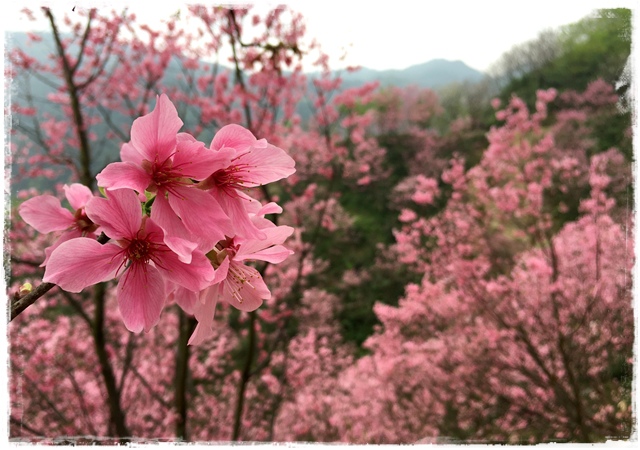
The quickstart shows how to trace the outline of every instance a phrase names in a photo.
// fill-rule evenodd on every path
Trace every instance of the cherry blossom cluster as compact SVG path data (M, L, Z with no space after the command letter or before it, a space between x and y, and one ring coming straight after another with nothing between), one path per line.
M247 190L288 177L295 172L295 162L284 150L255 137L249 130L234 124L222 127L215 135L209 147L189 134L179 131L183 123L170 99L164 94L158 97L154 110L132 122L131 141L121 146L121 161L110 164L95 177L105 197L95 196L88 187L80 184L65 185L65 194L73 212L62 207L58 199L47 194L26 200L18 209L23 219L41 233L63 231L56 242L46 250L44 281L54 283L69 292L79 292L89 286L118 277L117 294L119 309L125 325L132 332L147 331L157 324L165 304L173 300L197 319L198 324L189 342L195 345L213 335L212 325L216 304L222 300L243 311L254 311L271 295L258 270L246 263L257 260L278 264L293 253L282 245L295 229L288 226L277 226L264 215L281 213L283 208L272 202L265 205L247 194Z

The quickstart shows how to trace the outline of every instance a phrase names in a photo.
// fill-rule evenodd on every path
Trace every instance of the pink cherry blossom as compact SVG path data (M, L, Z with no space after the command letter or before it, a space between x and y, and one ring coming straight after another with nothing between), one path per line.
M24 221L41 233L48 233L56 231L64 231L53 245L45 249L46 258L41 266L46 265L52 252L61 244L71 239L84 236L94 238L99 227L87 217L84 209L87 203L93 196L90 190L84 185L76 183L64 186L65 195L71 206L76 211L72 214L68 209L62 207L58 199L50 195L42 195L31 198L20 205L19 212Z
M156 201L163 214L152 211L151 218L165 231L165 243L180 256L183 261L188 263L196 241L206 247L233 233L231 222L215 199L195 187L191 180L202 180L212 173L226 166L230 162L226 154L207 151L202 143L186 133L177 133L183 124L175 107L166 95L158 96L154 111L135 120L131 132L131 141L123 145L121 151L122 162L111 163L96 177L99 185L111 190L129 188L141 193L148 191L156 194Z
M219 300L223 300L242 311L252 311L260 307L264 300L269 299L271 294L259 272L254 267L244 264L251 260L260 260L275 264L282 262L293 252L281 245L294 231L293 227L285 226L276 226L272 225L262 229L266 239L246 239L238 236L219 243L208 255L213 265L217 269L215 278L209 287L200 292L199 300L193 305L193 313L197 320L198 324L189 342L193 345L199 344L212 335L212 326L215 309ZM256 214L254 220L259 224L265 224L259 221L261 215ZM271 209L272 203L265 208Z
M133 332L148 330L158 322L166 297L164 278L196 292L206 287L214 276L214 270L201 252L194 251L191 264L185 264L164 242L162 229L155 224L152 219L142 215L140 203L135 192L128 190L109 191L107 199L94 197L87 205L87 213L92 220L101 225L105 233L115 242L102 245L93 239L81 238L73 239L62 244L52 254L44 276L44 281L58 284L61 288L70 292L78 292L90 285L111 279L120 274L117 290L119 308L126 327Z
M250 131L239 125L232 124L223 127L216 133L211 144L211 149L214 153L231 157L228 165L209 174L211 175L199 184L200 188L208 191L220 204L233 223L237 234L248 238L252 237L264 239L265 235L252 223L247 214L247 209L249 204L256 201L243 192L247 189L276 181L287 177L295 172L295 161L283 150L273 145L267 143L265 139L258 140Z

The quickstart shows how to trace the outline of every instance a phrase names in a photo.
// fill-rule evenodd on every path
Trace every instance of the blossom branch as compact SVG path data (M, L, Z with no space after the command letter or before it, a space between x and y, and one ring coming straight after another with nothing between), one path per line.
M50 283L42 283L25 296L18 298L11 303L11 314L10 321L11 321L20 314L28 307L32 305L37 299L41 297L57 285ZM98 237L97 241L102 244L106 243L110 239L103 233Z
M28 307L32 305L37 299L41 297L54 287L57 285L50 283L42 283L28 294L23 297L16 299L11 305L11 315L10 322L21 313Z

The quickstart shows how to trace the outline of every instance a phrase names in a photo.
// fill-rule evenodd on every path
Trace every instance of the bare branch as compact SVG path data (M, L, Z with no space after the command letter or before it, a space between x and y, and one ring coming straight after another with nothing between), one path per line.
M13 416L10 416L10 423L14 424L25 430L34 435L40 437L45 436L44 432L40 430L38 430L24 423Z
M90 12L87 23L81 42L80 47L77 58L76 57L76 62L71 69L71 73L74 75L81 63L82 59L84 55L84 51L91 27L91 23L93 15Z

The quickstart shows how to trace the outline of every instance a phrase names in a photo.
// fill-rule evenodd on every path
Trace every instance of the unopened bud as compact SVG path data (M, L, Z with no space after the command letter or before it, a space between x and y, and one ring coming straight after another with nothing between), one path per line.
M619 402L617 406L618 406L619 410L623 412L626 411L627 407L626 402L623 400Z
M31 283L28 282L20 286L19 293L20 296L23 296L28 294L32 291L33 287Z

